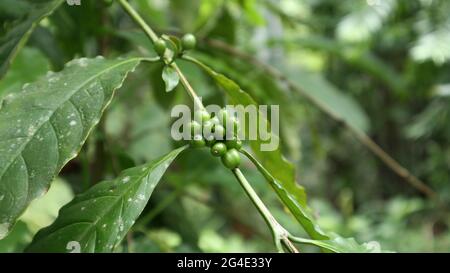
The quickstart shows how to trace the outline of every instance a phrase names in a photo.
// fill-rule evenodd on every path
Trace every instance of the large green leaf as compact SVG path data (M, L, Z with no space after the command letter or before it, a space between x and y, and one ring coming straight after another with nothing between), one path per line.
M52 225L38 232L33 241L27 249L28 252L67 252L71 246L79 246L79 252L111 252L121 241L145 207L154 189L171 163L187 146L184 146L173 151L159 159L144 165L125 170L114 181L103 181L77 197L67 205L60 210L58 218Z
M51 72L36 82L26 86L21 92L8 95L3 101L0 110L0 238L5 236L13 224L32 200L44 194L55 176L68 161L76 156L90 132L98 122L104 110L111 100L115 90L121 86L129 71L133 71L141 60L137 58L113 60L106 60L102 58L90 59L83 58L69 62L63 71L56 73Z
M1 27L3 35L0 36L0 78L5 74L10 64L18 51L25 43L31 33L39 22L44 18L52 13L64 0L28 0L26 6L23 2L25 1L20 1L22 9L25 9L24 14L20 14L20 17L9 23L7 28Z

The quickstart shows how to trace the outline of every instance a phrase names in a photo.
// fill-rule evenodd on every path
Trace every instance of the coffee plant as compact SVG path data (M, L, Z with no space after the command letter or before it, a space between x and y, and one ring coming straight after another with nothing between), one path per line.
M367 120L359 106L325 81L306 74L298 75L300 83L292 82L289 76L252 56L227 44L230 39L226 31L216 33L201 17L198 33L186 33L155 24L145 13L155 13L141 1L80 1L80 5L68 6L65 0L23 0L13 4L10 0L0 3L1 15L4 21L0 42L0 84L0 239L8 240L20 226L23 215L37 199L44 198L61 173L71 168L73 161L82 166L82 182L72 182L79 193L69 202L60 208L56 218L47 227L40 226L32 241L23 248L27 252L107 252L122 251L132 229L146 233L145 227L156 215L143 214L153 207L164 209L164 200L150 201L160 181L179 166L171 166L180 157L196 154L190 161L218 161L225 173L234 177L270 231L274 252L303 252L303 248L327 252L381 252L380 244L373 241L364 244L321 228L314 212L308 205L304 188L297 182L294 165L283 155L289 147L294 147L296 140L283 137L284 124L291 122L285 112L291 99L299 95L343 126L391 170L424 195L434 199L434 192L382 149L367 135ZM187 125L190 141L173 141L174 150L137 166L122 150L113 156L104 155L104 150L119 151L120 139L113 140L104 130L109 106L131 93L141 77L146 78L157 73L156 77L151 76L154 96L166 108L181 102L186 93L193 115ZM242 122L227 106L258 106L265 103L279 104L281 111L281 134L270 130L265 138L258 135L255 139L241 139L239 133L251 130L251 122ZM248 180L264 181L283 206L282 214L276 213L265 203ZM213 112L203 104L204 88L213 88L217 97L205 101L221 104L221 109ZM237 59L244 60L250 68L247 83L232 68ZM63 17L84 18L77 13L93 10L99 14L73 25ZM258 110L256 114L259 128L271 128L271 119ZM273 150L261 150L268 138L281 144ZM98 175L96 169L104 168L105 164L112 165L113 175ZM227 12L220 16L220 24L229 24L228 28L235 28ZM104 156L97 160L99 165L91 167L89 152ZM86 51L77 41L85 38L87 50L101 55L78 55ZM219 64L210 51L221 52L227 61ZM30 71L21 71L14 66L21 62L30 64ZM77 57L65 63L62 52L68 52ZM276 218L288 219L292 217L298 225L285 224ZM125 24L139 29L135 31L116 30ZM157 134L156 130L140 130L147 137ZM263 20L259 15L248 12L250 20ZM246 169L253 169L251 179L246 179ZM213 33L223 40L211 39L207 33ZM217 8L211 1L204 10ZM40 48L39 55L27 45ZM180 184L172 189L179 196ZM159 120L170 120L171 116L160 116ZM156 141L149 149L159 149ZM136 106L147 98L143 97L136 101ZM212 171L204 166L202 174ZM390 79L380 75L388 84ZM257 76L261 83L253 82ZM313 40L310 47L317 46ZM279 10L270 5L274 12Z

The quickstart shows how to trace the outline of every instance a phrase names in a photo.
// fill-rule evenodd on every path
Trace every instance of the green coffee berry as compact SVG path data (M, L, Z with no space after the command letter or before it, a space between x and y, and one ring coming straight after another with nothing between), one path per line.
M205 137L206 146L211 147L216 143L216 141L213 137L213 135L211 139L210 137L209 139Z
M164 56L164 54L166 50L167 46L166 47L166 42L162 39L160 38L154 42L154 48L156 52L159 56Z
M189 131L190 129L191 136L198 135L202 133L202 127L199 122L194 121L190 121L188 125Z
M184 35L181 40L182 41L182 45L184 50L190 50L195 48L196 46L196 39L194 35L189 33Z
M225 142L228 149L233 149L240 150L242 147L242 141L236 138L236 137L232 138L234 139L226 140L226 142Z
M209 113L205 110L199 110L194 113L194 120L200 122L205 122L211 119L211 117Z
M203 131L202 131L205 138L205 139L210 140L211 140L215 139L214 132L214 127L215 127L214 123L209 120L203 123Z
M241 159L240 156L239 152L235 149L229 149L221 158L222 162L224 165L226 167L230 169L234 169L238 167L240 164Z
M194 148L201 148L205 146L206 144L205 140L204 139L201 135L195 135L191 141L191 146Z
M227 152L227 148L225 144L221 142L218 142L214 144L211 149L211 153L212 155L217 157L222 156Z

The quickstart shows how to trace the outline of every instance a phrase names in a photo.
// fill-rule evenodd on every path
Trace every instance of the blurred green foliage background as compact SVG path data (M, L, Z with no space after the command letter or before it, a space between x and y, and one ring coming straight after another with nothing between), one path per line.
M298 181L307 189L309 203L323 228L363 242L377 240L384 249L402 252L450 252L449 215L450 183L450 1L444 0L186 0L132 0L133 4L155 30L178 34L192 31L199 38L199 49L193 54L236 81L261 104L279 104L281 112L281 137L285 156L296 164ZM169 170L119 252L233 252L274 251L269 231L230 172L221 167L219 160L211 160L207 151L190 151L177 160ZM178 144L170 139L170 110L174 104L189 103L189 99L181 89L166 94L160 77L162 66L142 66L125 84L79 156L66 166L46 196L34 202L8 237L0 242L0 252L21 251L38 229L51 223L62 205L98 181L116 176L121 170L151 160L168 152ZM155 55L149 42L117 4L107 5L103 1L84 0L79 7L64 5L40 24L0 84L0 99L23 84L34 80L50 69L57 70L74 57L103 55L111 57L127 54ZM365 132L393 157L439 194L440 202L435 202L413 188L388 168L354 137L352 133L312 103L305 93L354 128ZM244 172L278 219L295 234L304 234L251 164L244 161ZM180 64L205 103L226 104L224 97L210 79L190 63ZM257 65L216 45L223 43L275 67L304 90L301 94L289 91L284 80L267 74ZM0 20L18 15L9 9L0 8ZM301 251L319 251L315 248L302 247Z

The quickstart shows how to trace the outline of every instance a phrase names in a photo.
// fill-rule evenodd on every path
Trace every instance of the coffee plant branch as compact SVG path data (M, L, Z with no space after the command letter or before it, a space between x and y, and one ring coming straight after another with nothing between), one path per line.
M182 84L187 92L190 96L194 102L199 108L204 110L205 109L201 101L194 90L185 76L179 68L177 64L174 61L171 65L171 67L173 67L178 74L180 78Z
M289 239L289 234L276 220L249 183L238 167L231 170L259 212L266 222L272 233L275 244L279 252L284 252L285 249L292 253L298 253L297 249ZM144 31L154 44L155 45L159 39L155 32L146 23L142 17L124 0L119 0L119 2L127 12ZM182 84L197 106L204 110L205 109L196 93L185 76L179 68L173 59L169 60L163 59L165 63L174 69L179 76Z
M280 71L274 67L264 62L259 60L253 56L242 51L221 41L210 39L205 39L206 44L214 48L229 54L247 62L252 63L255 67L260 69L269 75L285 83L288 88L292 92L297 92L301 94L309 100L320 109L351 132L356 138L360 142L376 156L390 169L405 181L413 187L430 198L434 199L438 199L436 192L415 176L385 151L373 140L365 133L352 127L352 126L330 111L318 101L303 90L289 79ZM191 62L190 58L183 58Z

